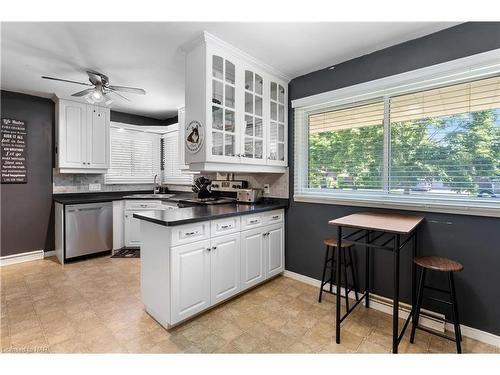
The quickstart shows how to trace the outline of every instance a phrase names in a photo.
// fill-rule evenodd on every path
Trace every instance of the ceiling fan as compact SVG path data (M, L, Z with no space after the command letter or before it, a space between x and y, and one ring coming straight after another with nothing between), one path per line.
M83 85L92 87L70 95L76 97L84 97L90 104L101 103L108 105L112 103L112 99L107 95L114 94L125 100L130 101L127 97L123 96L118 92L124 92L142 95L146 94L145 89L130 87L109 85L109 78L105 75L101 73L93 71L86 71L90 83L69 80L45 76L42 76L43 79L47 79Z

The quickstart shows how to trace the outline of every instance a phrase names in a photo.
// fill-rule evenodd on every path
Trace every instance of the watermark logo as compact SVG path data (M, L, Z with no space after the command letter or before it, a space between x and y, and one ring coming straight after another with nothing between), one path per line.
M49 349L48 346L34 346L30 347L10 347L2 348L2 353L13 353L11 354L18 353L49 353Z

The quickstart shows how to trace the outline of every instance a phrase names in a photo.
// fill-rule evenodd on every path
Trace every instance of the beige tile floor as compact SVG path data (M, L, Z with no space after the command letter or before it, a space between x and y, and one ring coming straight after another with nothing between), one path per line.
M322 304L317 303L317 289L286 277L279 277L167 332L145 312L140 301L140 265L138 259L114 259L103 257L62 266L52 258L1 268L1 352L102 353L297 353L389 353L391 346L391 320L389 315L360 307L345 321L342 331L342 344L336 345L334 335L334 296L326 295ZM418 331L415 345L410 345L406 336L400 346L400 353L453 353L455 348L452 342ZM498 353L498 349L465 337L463 343L464 352L483 353Z

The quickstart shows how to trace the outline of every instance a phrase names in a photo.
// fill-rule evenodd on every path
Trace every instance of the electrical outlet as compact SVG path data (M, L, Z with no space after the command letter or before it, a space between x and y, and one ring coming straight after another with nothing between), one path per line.
M101 184L99 183L95 183L93 184L89 184L89 191L100 191L101 189Z
M264 194L269 194L270 192L270 185L268 184L264 184L263 191L264 189Z

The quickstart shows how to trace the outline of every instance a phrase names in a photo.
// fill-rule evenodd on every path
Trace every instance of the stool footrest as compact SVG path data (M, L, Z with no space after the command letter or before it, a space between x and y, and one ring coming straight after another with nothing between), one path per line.
M415 327L418 329L426 332L440 337L451 341L454 342L456 342L455 338L449 336L440 332L435 331L426 327L420 326Z
M452 293L451 292L451 291L439 288L426 285L424 285L424 288L427 289L443 293L448 294Z
M437 302L442 303L448 305L454 305L451 302L443 300L438 298L432 297L428 296L430 297L425 297L426 299Z

